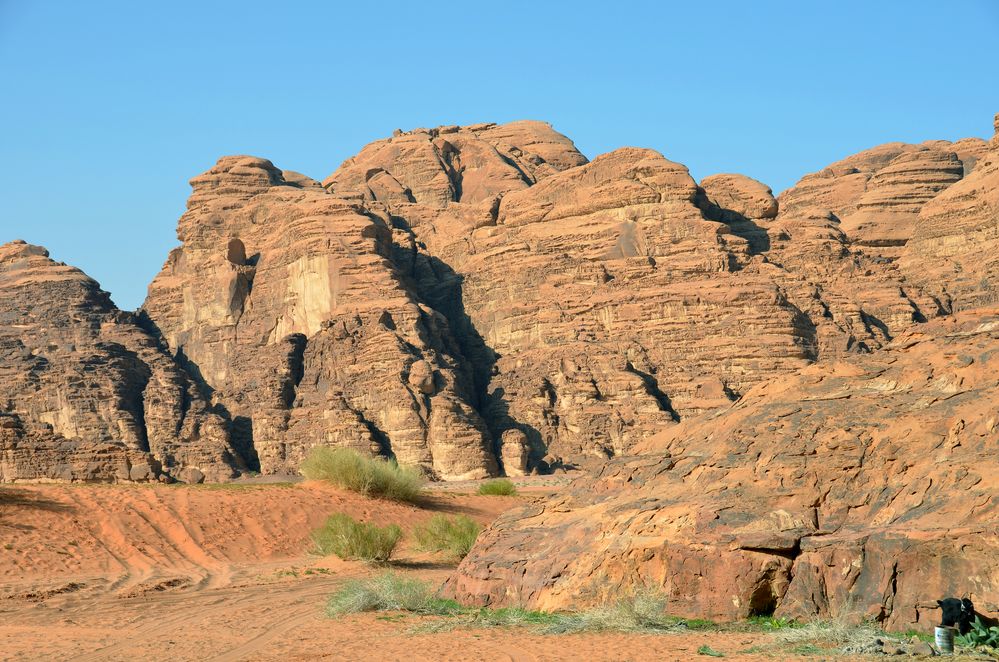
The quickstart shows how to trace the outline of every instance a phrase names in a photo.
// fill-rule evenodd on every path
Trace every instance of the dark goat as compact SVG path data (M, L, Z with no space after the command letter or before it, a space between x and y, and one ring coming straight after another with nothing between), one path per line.
M969 630L974 617L974 605L970 599L944 598L946 599L936 601L942 610L942 625L951 627L956 626L961 634L966 634Z

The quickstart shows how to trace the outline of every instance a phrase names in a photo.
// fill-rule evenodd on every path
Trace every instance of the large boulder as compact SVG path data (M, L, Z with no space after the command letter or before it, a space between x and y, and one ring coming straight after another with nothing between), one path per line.
M844 617L873 619L893 629L928 628L938 621L936 598L953 595L970 596L981 613L995 617L999 611L999 416L999 308L967 312L909 330L880 352L818 363L790 376L757 385L733 406L669 428L637 449L645 454L610 462L593 478L579 478L566 494L504 514L484 533L448 583L448 594L470 604L515 604L544 609L574 608L608 599L644 584L662 587L669 595L672 614L726 620L766 614L797 618Z

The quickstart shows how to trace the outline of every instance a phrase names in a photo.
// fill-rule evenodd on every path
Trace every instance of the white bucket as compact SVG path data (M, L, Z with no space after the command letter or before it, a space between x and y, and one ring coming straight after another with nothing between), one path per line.
M935 640L936 646L941 654L953 654L954 650L954 646L955 628L947 626L937 626L935 629Z

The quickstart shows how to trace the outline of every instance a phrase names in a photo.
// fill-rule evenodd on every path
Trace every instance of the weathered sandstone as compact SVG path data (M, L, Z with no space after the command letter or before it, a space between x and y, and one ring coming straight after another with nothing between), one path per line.
M854 249L835 214L805 206L783 213L767 186L741 175L715 175L697 184L683 167L650 150L623 148L584 164L567 140L537 123L515 123L518 133L502 127L418 130L371 144L323 182L336 195L386 204L395 226L393 262L414 282L418 296L447 317L474 375L474 404L487 422L496 445L508 430L523 432L530 448L529 468L600 464L673 422L724 406L762 380L795 371L820 357L877 349L905 328L942 312L936 300L907 284L891 262ZM514 167L514 160L484 159L493 152L487 136L501 129L522 143L508 154L522 155L543 144L547 168ZM884 168L909 147L879 149L869 160ZM462 184L471 172L478 178L472 190Z
M318 444L345 446L392 457L445 478L473 478L495 473L496 465L486 427L468 402L469 376L444 317L419 301L398 276L390 263L391 227L383 208L329 196L319 184L300 175L287 176L264 159L228 156L191 182L193 191L177 229L181 243L151 285L143 311L171 349L230 418L234 439L250 464L265 472L295 471L309 448Z
M567 494L505 514L483 534L448 586L450 594L472 604L520 604L545 609L572 608L610 598L644 584L665 587L672 614L728 620L759 613L802 618L847 616L872 619L895 629L932 627L937 598L952 595L970 596L981 613L995 617L999 611L999 460L996 453L999 428L999 309L966 312L909 330L879 352L826 361L750 389L735 405L666 429L639 447L643 455L611 461L593 478L579 478Z
M61 480L144 481L165 477L193 482L228 479L243 465L231 448L223 419L210 412L189 378L151 334L140 327L134 315L118 310L97 283L75 268L51 260L44 248L17 241L0 246L0 481L57 479Z
M999 114L995 121L996 134L991 141L989 150L980 154L976 167L966 178L949 188L924 206L920 211L916 230L901 256L900 267L907 278L938 298L945 309L959 310L996 302L999 298Z

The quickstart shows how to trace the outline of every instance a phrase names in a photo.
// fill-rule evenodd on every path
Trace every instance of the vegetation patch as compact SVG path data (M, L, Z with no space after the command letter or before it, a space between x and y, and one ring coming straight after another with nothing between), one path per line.
M314 544L315 553L326 556L332 554L347 560L363 560L373 562L387 562L402 535L401 528L394 524L382 527L369 523L358 522L342 512L329 517L323 526L313 531L311 537Z
M474 543L480 531L479 525L469 517L464 515L449 517L442 514L436 514L425 524L416 526L413 531L418 546L421 550L445 554L451 558L459 560L467 555Z
M995 626L989 627L983 624L979 616L976 616L971 628L967 634L958 636L955 641L959 645L967 647L979 647L983 646L988 648L995 649L999 648L999 627Z
M487 481L481 484L478 489L478 495L503 496L515 495L517 491L513 482L507 479L500 478Z
M377 611L404 611L420 614L445 616L460 613L463 608L456 602L441 598L431 591L430 586L427 582L403 577L395 573L387 572L371 578L350 580L329 598L326 608L327 615L333 618L348 614Z
M644 591L592 609L578 612L544 612L517 607L499 608L466 608L451 600L441 598L426 582L402 577L394 573L385 573L370 579L347 581L329 600L326 613L332 617L370 611L404 611L425 615L450 617L422 625L420 632L439 632L460 629L504 627L527 627L544 634L560 634L597 631L648 632L680 631L686 627L683 623L667 616L665 612L666 598L658 592Z
M300 468L301 473L308 479L325 481L344 489L350 490L368 496L376 496L398 501L413 502L418 501L423 491L424 478L418 469L411 467L399 466L395 461L363 456L356 451L349 449L318 446L312 449Z

